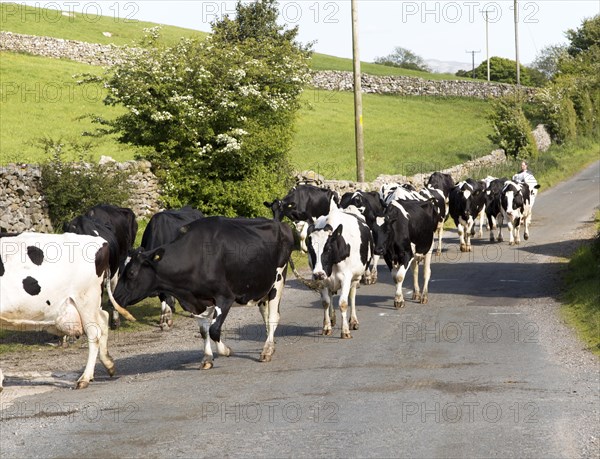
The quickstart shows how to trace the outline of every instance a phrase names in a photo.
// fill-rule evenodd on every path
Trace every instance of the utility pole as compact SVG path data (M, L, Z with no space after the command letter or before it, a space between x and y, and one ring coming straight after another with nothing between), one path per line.
M514 0L514 13L515 35L515 41L516 63L516 83L518 87L520 84L520 70L519 53L518 30L518 7L517 0Z
M472 56L472 78L475 79L475 67L474 63L475 63L474 57L475 53L478 53L482 51L478 50L476 51L474 50L470 51L466 51L466 53L470 53Z
M357 166L357 182L365 182L364 149L363 124L362 107L361 74L359 52L358 29L358 14L356 0L351 0L352 30L353 56L354 93L355 123L356 164Z
M489 83L490 79L490 68L489 47L489 28L488 13L492 11L490 10L485 10L480 12L486 13L485 14L486 34L486 43L487 75L487 80Z

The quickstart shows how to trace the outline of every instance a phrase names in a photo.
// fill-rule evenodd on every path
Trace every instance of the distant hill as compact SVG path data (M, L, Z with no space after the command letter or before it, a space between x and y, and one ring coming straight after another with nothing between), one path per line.
M427 65L431 68L433 72L437 73L450 74L455 74L459 70L469 70L473 67L471 63L467 63L455 61L445 61L434 59L426 59L425 61Z

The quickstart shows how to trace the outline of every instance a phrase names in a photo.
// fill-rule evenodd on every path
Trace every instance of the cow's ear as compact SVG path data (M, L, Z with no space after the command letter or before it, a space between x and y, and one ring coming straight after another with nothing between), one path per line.
M269 208L270 209L271 209L273 204L274 204L274 202L270 203L266 201L263 202L263 203L265 207Z
M533 187L536 189L542 188L541 187L541 185L538 184Z
M334 231L332 234L332 237L337 237L341 236L343 230L343 226L341 223Z
M160 248L158 249L157 249L152 258L152 262L156 263L161 261L164 255L165 250L164 248Z
M308 227L307 232L307 238L313 231L314 233L315 228L315 225L314 224L310 224Z

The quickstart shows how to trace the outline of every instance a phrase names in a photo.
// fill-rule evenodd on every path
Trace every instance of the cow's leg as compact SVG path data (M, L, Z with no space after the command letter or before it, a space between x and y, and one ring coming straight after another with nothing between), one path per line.
M475 222L474 221L472 217L469 217L464 233L465 235L465 251L468 252L472 251L471 238L471 233L473 230Z
M161 302L161 314L159 324L162 330L171 328L173 324L173 313L175 309L174 301L175 301L173 296L162 293L158 295Z
M365 284L368 285L372 285L376 283L378 274L377 271L377 266L379 259L379 255L374 255L371 261L371 264L365 272Z
M348 313L347 315L349 295L352 285L352 280L346 278L342 281L342 285L339 300L339 308L341 312L342 324L341 339L348 339L352 338L349 328Z
M226 346L221 338L221 329L233 303L233 299L224 299L218 302L218 304L215 308L216 316L212 322L209 329L209 336L216 346L218 354L224 356L230 356L232 353L230 348Z
M436 231L438 239L437 250L437 255L441 255L442 249L442 243L444 227L444 223L443 221L438 224L437 231Z
M504 220L504 216L501 212L497 217L497 221L496 223L498 230L498 235L497 240L498 242L502 242L503 240L502 231L502 227Z
M82 376L78 379L76 389L82 389L88 387L89 383L94 379L94 368L99 351L100 357L110 376L114 375L114 362L108 353L107 346L109 323L109 314L105 311L101 310L101 295L98 291L98 302L90 308L89 299L87 306L85 298L73 299L66 299L70 304L67 308L74 307L81 321L81 326L88 340L88 359Z
M281 268L277 268L276 282L270 292L268 300L261 309L261 313L265 321L267 336L260 358L261 362L270 362L275 351L275 346L274 335L280 319L279 309L284 287L287 269L287 264L285 266Z
M527 240L529 239L529 227L531 223L532 217L531 211L530 211L527 216L524 220L524 239Z
M416 258L413 263L412 269L413 275L413 289L412 300L419 301L421 300L421 292L419 284L419 260L420 259Z
M461 252L466 252L467 250L466 244L465 241L465 227L462 222L459 222L457 226L457 232L458 232L460 248Z
M507 226L509 233L509 245L513 245L515 244L515 240L514 233L515 235L515 230L514 219L510 215L507 221Z
M515 235L514 238L514 243L518 245L519 243L520 245L520 225L522 220L523 219L519 217L515 219L514 228Z
M412 260L411 260L405 268L404 264L394 268L392 272L392 276L396 286L394 301L394 305L396 309L402 308L405 303L402 290L402 286L404 278Z
M351 310L350 323L350 330L359 330L359 323L356 312L356 291L358 287L358 282L353 282L349 294L349 301Z
M335 312L333 309L333 305L332 296L328 288L325 287L321 289L321 298L324 314L322 334L328 336L332 334L332 328L335 324Z
M208 369L212 368L213 364L213 356L212 349L210 341L209 332L210 327L213 321L215 306L210 306L201 314L196 316L199 322L200 333L204 341L204 356L202 362L202 369Z
M431 250L425 255L424 262L424 267L423 271L424 273L423 292L420 301L423 305L428 303L428 285L431 275L431 262L432 252Z

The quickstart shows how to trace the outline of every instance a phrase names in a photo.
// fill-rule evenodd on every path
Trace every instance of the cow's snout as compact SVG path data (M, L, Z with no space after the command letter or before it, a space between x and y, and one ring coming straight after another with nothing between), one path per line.
M375 246L374 249L374 254L376 255L383 256L385 252L383 248L381 247Z
M318 280L320 281L325 280L326 276L325 272L323 271L314 271L313 274L313 280Z

